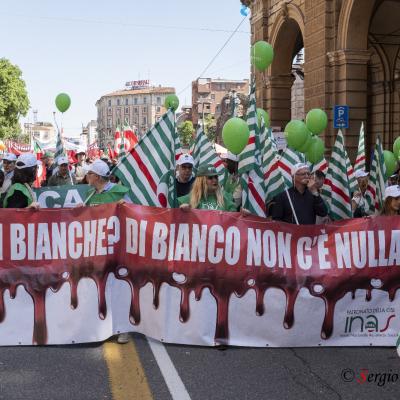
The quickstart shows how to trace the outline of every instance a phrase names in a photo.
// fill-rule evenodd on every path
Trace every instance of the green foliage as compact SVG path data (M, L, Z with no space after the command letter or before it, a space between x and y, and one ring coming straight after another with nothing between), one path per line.
M215 119L213 115L209 114L205 117L204 122L204 131L210 142L215 142L216 140L217 131L217 127Z
M190 145L193 141L194 128L193 125L192 121L184 121L183 123L179 125L177 129L180 139L181 144L184 146L190 146Z
M24 80L22 78L22 73L18 66L11 64L6 58L1 58L0 61L0 138L10 138L17 139L21 131L19 123L19 118L27 114L29 107L29 101Z

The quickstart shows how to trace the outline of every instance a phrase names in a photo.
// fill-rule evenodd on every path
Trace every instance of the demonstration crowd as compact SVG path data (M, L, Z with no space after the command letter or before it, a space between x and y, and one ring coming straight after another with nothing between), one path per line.
M68 157L60 156L55 160L52 152L46 152L40 161L31 153L23 153L18 157L12 153L5 154L2 158L2 168L0 172L0 207L9 208L39 208L32 186L35 181L39 162L46 169L46 179L42 181L41 186L57 186L83 184L89 184L91 188L83 205L94 205L120 201L130 203L129 189L118 183L118 179L111 173L113 163L107 157L93 160L86 157L85 151L75 154L76 162L70 163ZM176 180L176 188L179 206L185 210L192 208L199 209L233 211L240 211L246 216L249 212L241 207L242 193L238 171L238 157L228 152L222 155L225 167L224 178L221 183L215 166L201 164L194 175L194 158L189 154L182 154L177 161ZM266 206L268 219L299 224L312 224L329 222L327 206L321 196L321 191L325 178L324 172L317 170L311 174L308 164L299 163L293 166L292 171L293 186L276 197ZM369 173L363 170L356 170L355 174L358 184L358 190L353 194L352 203L353 217L366 217L367 204L365 196L368 185ZM395 175L391 177L384 196L385 200L381 211L382 215L399 215L400 205L400 189Z

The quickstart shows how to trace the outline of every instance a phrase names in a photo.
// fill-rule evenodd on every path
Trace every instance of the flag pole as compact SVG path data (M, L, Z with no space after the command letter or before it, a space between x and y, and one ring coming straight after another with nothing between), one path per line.
M298 219L293 205L292 200L289 194L288 189L285 189L286 194L292 211L292 213L294 217L296 224L299 225Z

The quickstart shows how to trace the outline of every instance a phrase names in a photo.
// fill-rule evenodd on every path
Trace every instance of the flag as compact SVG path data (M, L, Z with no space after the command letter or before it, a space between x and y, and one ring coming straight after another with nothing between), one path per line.
M40 162L38 166L38 168L35 181L33 185L36 188L40 188L43 181L46 180L46 169L42 162ZM37 141L34 141L34 148L33 150L35 154L38 161L40 161L43 155L43 152L40 146Z
M126 125L125 123L123 132L124 146L126 152L130 152L133 147L138 143L138 139L133 130L127 123Z
M305 158L304 155L288 147L287 147L280 156L278 164L286 186L286 188L292 187L293 183L291 171L296 164L305 162Z
M364 130L364 124L362 123L360 128L360 132L357 155L354 167L355 170L362 169L360 170L365 170L366 165L365 162L366 158L365 156L365 152L364 135L365 137Z
M218 155L207 137L201 127L200 127L197 132L195 141L192 147L191 153L195 162L194 166L197 170L200 165L212 165L216 168L219 178L220 184L224 176L224 167L223 163L221 159Z
M331 155L327 175L326 173L325 183L322 189L322 195L324 199L329 206L330 213L330 217L334 220L344 219L352 217L351 197L350 182L347 174L348 168L346 161L346 157L347 155L344 146L344 139L341 130L339 130L337 136Z
M57 162L58 157L66 155L65 154L62 138L62 133L58 128L57 132L57 136L56 149L54 157L54 160Z
M384 160L382 145L378 135L376 142L372 161L368 186L364 196L366 200L368 207L369 213L373 213L376 211L380 210L383 204L383 198L385 190L385 182L386 170Z
M176 141L175 120L174 112L169 110L140 140L134 148L125 157L121 158L113 172L126 187L130 188L130 195L134 203L143 205L154 206L163 206L174 207L176 202L175 179L170 179L171 175L175 178L175 153L176 147L180 147L179 141Z
M107 145L107 149L106 151L108 155L108 157L112 160L117 158L116 154L115 153L110 144L109 142Z
M242 205L252 213L256 215L266 217L265 202L265 188L263 170L263 150L265 138L265 133L263 129L261 134L257 124L258 122L256 110L255 86L253 83L250 95L248 108L246 117L250 132L249 142L239 157L239 174L241 174L242 198Z
M120 158L126 155L125 145L125 141L124 132L118 125L116 129L114 136L114 154L119 158Z
M266 136L263 157L263 168L265 189L266 199L266 205L275 197L285 190L286 186L283 178L281 170L279 167L279 158L277 152L276 147L272 141L270 135Z
M350 190L351 195L359 189L357 180L355 176L354 170L352 166L346 150L344 150L345 152L345 158L347 174L349 182Z
M328 163L326 159L324 157L321 161L316 164L313 165L311 170L312 170L313 173L318 170L322 172L326 175L328 168Z

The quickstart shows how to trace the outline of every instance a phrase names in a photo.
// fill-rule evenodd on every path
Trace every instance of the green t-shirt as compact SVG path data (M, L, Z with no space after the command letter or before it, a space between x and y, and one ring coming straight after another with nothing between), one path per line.
M230 196L223 191L224 203L224 207L220 207L217 203L216 195L211 195L206 198L202 198L200 202L197 207L197 209L210 210L232 211L233 212L237 211L236 207L230 198ZM188 195L182 196L178 198L179 204L190 204L190 192Z

